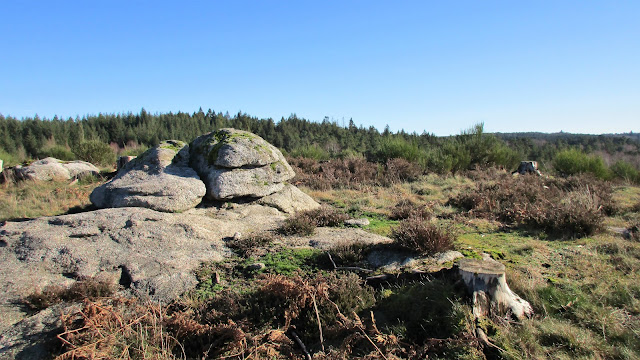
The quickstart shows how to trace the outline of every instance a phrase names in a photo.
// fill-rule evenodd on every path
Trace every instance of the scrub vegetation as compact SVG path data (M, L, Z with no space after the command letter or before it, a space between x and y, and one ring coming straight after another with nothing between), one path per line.
M364 129L353 124L345 128L332 123L313 123L294 117L276 123L239 114L234 117L213 113L154 115L143 112L137 115L91 117L69 122L32 119L21 124L35 140L11 147L7 139L0 139L4 152L15 161L38 157L30 147L38 148L39 129L49 127L57 143L75 149L80 124L85 137L115 143L118 149L149 146L167 137L187 141L209 129L230 126L252 131L287 151L297 176L290 181L322 204L321 208L289 217L279 229L224 240L230 250L225 261L204 263L194 272L199 282L196 288L171 304L161 305L119 296L116 288L88 279L71 288L48 288L24 300L34 310L62 302L80 302L81 313L62 314L62 326L53 355L61 359L129 358L138 359L417 359L432 358L455 359L636 359L640 357L640 230L640 189L637 185L637 146L635 138L543 136L545 142L533 144L530 137L485 134L481 125L450 138ZM433 254L452 249L474 259L486 254L505 265L509 287L534 307L534 317L519 321L492 316L480 324L492 346L476 337L470 296L452 274L452 261L434 267ZM74 183L4 183L0 187L2 221L87 210L89 192L105 180L95 179ZM338 244L327 250L287 246L287 241L313 234L321 226L342 227L346 218L367 218L370 222L362 230L391 237L390 243L372 245L362 242ZM403 267L375 268L372 258L381 253L401 253L416 260ZM522 159L538 160L544 176L510 174ZM102 124L119 124L110 132L101 133ZM5 128L18 125L6 117L0 121ZM68 130L69 140L56 134L58 127ZM175 119L175 127L163 127Z

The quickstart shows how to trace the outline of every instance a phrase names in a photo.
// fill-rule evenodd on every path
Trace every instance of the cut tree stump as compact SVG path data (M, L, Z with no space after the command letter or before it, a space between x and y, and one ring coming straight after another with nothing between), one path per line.
M483 260L462 258L458 263L458 269L459 273L473 297L473 315L478 319L490 315L502 317L513 315L519 320L529 317L533 314L533 310L530 304L521 298L512 291L507 284L505 274L505 266L497 261L487 257Z

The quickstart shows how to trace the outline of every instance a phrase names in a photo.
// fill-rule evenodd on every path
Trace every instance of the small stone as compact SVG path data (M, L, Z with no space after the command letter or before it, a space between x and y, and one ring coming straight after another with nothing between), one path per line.
M370 225L370 221L369 220L365 218L360 218L362 219L353 219L345 220L344 223L347 227L348 226L362 227Z
M444 252L438 253L435 257L437 263L439 264L443 264L445 263L454 261L459 258L463 258L464 256L463 254L458 251L446 251Z

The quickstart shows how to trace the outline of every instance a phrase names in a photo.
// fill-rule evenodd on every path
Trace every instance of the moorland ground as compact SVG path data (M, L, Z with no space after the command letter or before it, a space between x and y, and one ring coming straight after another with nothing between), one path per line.
M159 305L119 296L117 287L84 278L72 289L48 288L24 300L34 311L61 302L82 302L84 318L68 318L52 351L60 358L254 358L305 358L305 350L315 359L354 358L464 358L549 359L576 358L631 359L640 358L640 244L638 240L640 217L640 187L621 182L611 183L584 176L569 178L525 176L515 177L498 169L478 170L452 176L395 171L397 178L376 175L365 161L325 163L323 171L314 171L320 166L314 160L290 159L298 174L294 180L301 189L326 206L319 212L290 217L278 230L246 235L227 244L236 254L222 262L206 263L196 270L200 283L196 289L170 305ZM520 321L495 317L481 324L493 345L489 347L474 337L470 300L463 288L439 272L416 277L400 276L430 266L429 254L452 248L471 258L486 254L506 265L508 285L534 307L534 317ZM12 220L91 210L87 195L104 180L95 178L72 184L65 182L4 184L0 189L0 220ZM336 246L327 252L307 247L289 247L287 239L312 234L317 226L341 226L345 217L370 219L364 230L395 239L383 251L406 251L415 259L407 265L373 269L367 255L381 248L362 244ZM399 279L370 285L365 278L380 273L392 273ZM337 270L336 266L369 269L375 273Z

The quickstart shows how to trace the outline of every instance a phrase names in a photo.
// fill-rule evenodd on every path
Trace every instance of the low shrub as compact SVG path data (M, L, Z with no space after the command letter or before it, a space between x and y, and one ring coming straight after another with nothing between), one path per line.
M252 233L242 237L235 239L228 243L228 246L244 257L250 256L259 248L267 246L271 244L275 241L274 235L270 232L262 232L258 233Z
M360 263L365 260L367 256L372 248L373 245L362 242L354 242L356 243L343 244L334 246L330 249L330 253L334 262L338 264L338 266L342 265L346 266Z
M390 185L406 181L416 181L423 173L422 169L416 162L410 162L403 158L393 158L387 160L385 164L385 174L380 181L384 185Z
M404 181L414 181L423 173L422 169L417 163L413 163L401 158L392 158L385 160L384 164L370 162L360 157L353 157L341 159L334 159L320 162L312 159L298 157L286 159L294 169L296 175L292 182L301 184L313 189L324 191L334 189L360 189L365 186L373 186L377 185L388 186Z
M77 147L73 149L74 154L80 159L99 166L114 166L116 159L116 155L113 149L107 144L97 140L93 140L89 141L85 141L77 145Z
M408 199L403 199L397 203L392 210L389 218L392 220L400 220L407 219L411 217L416 217L424 219L428 219L432 216L432 212L427 207L418 205L412 201Z
M318 208L311 210L306 211L301 213L300 216L308 218L315 226L320 227L330 227L341 226L349 217L348 215L341 211L332 207L324 205Z
M419 217L412 217L402 221L396 227L392 228L392 232L391 236L395 244L406 249L424 254L432 254L452 249L453 248L454 234L452 229L429 222Z
M609 170L601 157L594 155L588 155L577 149L569 149L558 152L553 159L553 165L556 171L563 176L567 176L588 173L600 179L605 180L609 178Z
M449 200L449 204L466 210L468 215L487 218L521 226L526 226L542 230L549 234L560 236L578 237L589 236L601 229L605 214L615 213L615 207L611 199L611 185L588 176L570 177L566 179L545 179L534 176L503 176L497 180L479 181L476 188L464 192Z
M329 206L322 206L318 208L298 213L285 220L285 223L280 227L279 232L285 235L302 235L306 236L314 234L315 227L341 226L345 220L346 220L350 217L343 212Z
M67 161L71 161L77 158L75 154L68 148L64 146L58 145L53 146L45 148L38 152L38 157L41 158L52 157L60 160Z
M308 218L303 216L294 215L286 219L283 224L278 230L281 234L286 235L290 235L309 236L314 234L315 230L315 223Z
M623 160L619 160L613 164L610 168L612 175L619 179L632 183L636 183L640 182L640 172L631 164Z

